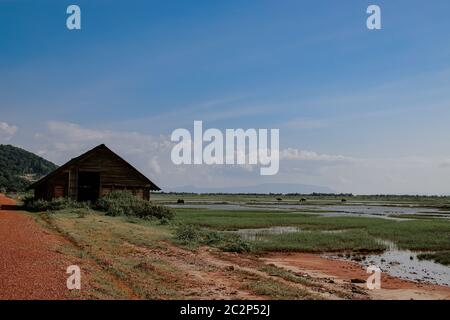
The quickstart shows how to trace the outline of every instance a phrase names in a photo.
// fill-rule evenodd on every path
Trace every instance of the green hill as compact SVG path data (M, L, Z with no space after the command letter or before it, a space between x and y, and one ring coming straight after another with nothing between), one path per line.
M0 145L0 192L9 191L23 191L31 182L35 181L45 175L57 168L57 166L51 162L23 149L9 145Z

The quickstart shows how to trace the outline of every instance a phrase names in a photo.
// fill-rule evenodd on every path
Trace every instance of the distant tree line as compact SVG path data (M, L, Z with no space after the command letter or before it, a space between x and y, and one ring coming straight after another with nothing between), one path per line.
M301 193L233 193L206 193L184 192L165 192L161 191L156 193L162 194L175 195L198 195L221 196L228 196L232 195L241 196L268 196L304 197L311 198L315 197L320 198L356 198L362 200L366 199L367 200L408 200L430 199L428 200L437 199L445 199L449 198L449 195L410 195L406 194L402 195L382 194L366 195L355 195L351 193L307 193L309 194Z

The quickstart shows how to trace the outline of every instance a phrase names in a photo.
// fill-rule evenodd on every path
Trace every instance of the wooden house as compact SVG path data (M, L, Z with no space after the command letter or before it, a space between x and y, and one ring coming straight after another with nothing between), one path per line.
M29 186L28 189L34 189L34 193L35 199L51 200L60 197L67 197L79 201L95 201L100 197L114 190L128 190L140 198L148 200L150 197L150 191L161 189L121 157L102 144L71 160L46 176Z

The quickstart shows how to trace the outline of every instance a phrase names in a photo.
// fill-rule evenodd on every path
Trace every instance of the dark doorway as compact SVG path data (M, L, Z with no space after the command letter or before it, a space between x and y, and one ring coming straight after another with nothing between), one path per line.
M89 201L94 202L99 198L100 180L100 176L98 172L78 172L78 201Z

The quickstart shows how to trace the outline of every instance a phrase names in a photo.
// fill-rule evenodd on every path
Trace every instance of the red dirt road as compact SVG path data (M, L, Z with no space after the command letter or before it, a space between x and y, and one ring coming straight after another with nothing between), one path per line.
M46 231L35 222L32 217L14 210L15 201L0 194L0 203L2 207L0 211L0 299L65 299L69 291L66 286L67 275L65 270L70 264L61 253L57 253L56 249L64 240Z

